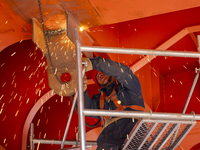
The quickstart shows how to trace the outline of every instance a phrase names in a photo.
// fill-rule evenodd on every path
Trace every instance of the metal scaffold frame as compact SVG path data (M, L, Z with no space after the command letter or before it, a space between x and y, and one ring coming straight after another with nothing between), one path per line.
M52 140L38 139L34 139L33 124L30 125L30 149L33 149L34 144L38 143L43 144L61 144L61 148L62 150L64 145L76 145L78 141L66 141L66 138L74 108L76 103L76 98L78 101L78 112L79 120L80 138L80 142L79 142L81 150L86 150L86 145L97 145L96 141L86 141L85 134L85 116L114 116L112 117L140 118L146 120L155 120L153 119L169 122L179 121L179 122L183 121L188 122L193 121L200 120L200 115L195 115L193 111L191 114L185 114L187 107L194 89L199 76L199 68L196 69L197 73L192 86L188 97L183 110L182 113L152 113L151 111L147 112L122 111L110 110L102 110L84 109L83 83L83 77L85 72L81 65L83 65L82 58L82 52L93 52L110 53L133 54L147 55L160 56L168 56L181 57L200 58L200 52L174 51L169 51L144 49L112 48L108 47L90 46L81 46L79 40L78 29L75 29L76 45L76 51L77 63L76 67L77 75L77 86L78 88L74 98L72 107L70 112L70 116L67 123L64 135L62 140ZM178 134L174 128L174 135ZM177 124L177 129L179 126Z
M84 117L88 115L89 116L109 116L126 117L133 118L131 117L139 118L143 118L169 120L167 119L174 120L200 120L200 115L195 115L194 113L190 114L170 113L161 113L143 112L118 111L112 110L100 110L84 109L84 105L83 90L82 85L83 81L81 73L82 71L82 54L81 56L82 51L87 52L99 52L128 54L134 54L149 55L164 56L185 57L200 58L200 53L198 52L189 52L183 51L185 52L177 51L169 51L157 50L137 49L113 48L105 47L97 47L91 46L93 47L80 46L80 44L78 38L78 29L75 29L76 41L77 70L78 90L79 117L80 137L80 144L81 150L85 150L86 149L85 142L86 144L85 137L85 124ZM184 110L186 109L187 105L186 103Z

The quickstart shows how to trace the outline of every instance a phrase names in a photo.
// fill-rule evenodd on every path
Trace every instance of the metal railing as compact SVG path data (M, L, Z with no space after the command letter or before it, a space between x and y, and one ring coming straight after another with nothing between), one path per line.
M90 46L81 46L79 40L78 29L75 29L76 44L77 70L77 84L78 90L75 97L73 105L71 109L71 115L73 111L76 101L76 97L78 97L78 114L79 118L80 138L80 146L81 150L85 150L86 149L86 145L96 145L96 142L92 141L87 141L86 143L85 132L85 116L106 116L125 117L130 118L134 117L136 118L151 119L170 120L187 121L191 121L200 120L200 115L195 115L194 113L190 114L185 114L189 101L189 100L194 89L196 83L199 76L199 69L198 71L189 95L182 113L152 113L151 111L147 112L122 111L108 110L100 110L84 109L84 105L83 86L82 88L83 82L83 78L84 72L82 72L82 52L95 52L110 53L133 54L147 55L164 56L185 57L200 58L200 52L175 51L163 50L155 50L139 49L117 48L104 47ZM74 145L78 142L74 141L66 141L66 136L68 131L71 118L71 116L70 116L67 124L64 136L62 141L60 140L50 140L38 139L34 139L33 126L34 125L31 125L30 130L30 150L34 145L35 143L46 144L61 144L61 149L63 148L64 144L69 145Z
M131 54L152 55L165 56L186 57L200 58L200 53L198 52L191 52L183 51L185 52L179 51L154 50L138 49L117 48L101 47L97 47L91 46L93 47L80 46L80 44L78 38L78 29L75 29L76 41L77 66L77 70L78 90L78 94L79 112L79 116L80 138L80 142L81 150L85 150L86 149L85 144L85 123L84 119L85 115L94 116L114 116L123 117L150 118L163 119L184 120L200 120L200 115L190 114L167 113L162 113L142 112L119 111L109 110L110 111L104 110L92 110L84 109L84 104L83 91L82 84L83 82L81 73L82 69L82 58L81 53L82 51L89 52L101 52L112 53Z

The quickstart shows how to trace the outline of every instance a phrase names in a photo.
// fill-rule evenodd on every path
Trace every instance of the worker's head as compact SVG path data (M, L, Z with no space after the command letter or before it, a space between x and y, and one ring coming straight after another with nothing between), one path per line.
M93 79L95 83L96 83L99 88L108 86L109 84L117 80L113 77L111 76L109 76L104 74L104 72L99 72L96 70L94 70L93 73Z

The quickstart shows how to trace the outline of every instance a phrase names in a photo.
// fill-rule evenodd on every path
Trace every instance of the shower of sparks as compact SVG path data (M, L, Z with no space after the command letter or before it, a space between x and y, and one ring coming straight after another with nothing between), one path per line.
M0 100L2 99L4 95L1 95Z
M19 101L21 101L22 96L20 96Z
M39 126L40 120L41 119L38 119L37 126Z
M54 74L55 76L57 72L57 68L56 67Z
M41 114L43 110L43 106L42 105L40 112Z
M129 140L129 135L127 133L127 140Z
M4 23L7 24L9 22L7 21Z
M60 137L61 130L59 130L58 136Z
M14 134L14 140L16 138L16 134Z
M3 120L1 121L4 121L5 120L7 116L4 116Z
M197 96L196 98L200 103L200 100Z
M180 81L179 81L181 85L184 84Z
M2 62L1 67L3 67L5 63L3 63Z
M2 86L3 88L6 84L6 81Z
M44 135L44 140L46 137L46 132Z
M14 100L18 94L17 92L14 97Z
M13 54L10 55L13 56L17 53L15 51Z
M3 143L7 142L6 141L6 138L5 138Z
M40 142L39 142L37 146L37 150L39 150Z
M15 83L14 86L15 89L17 84L17 83Z
M20 108L22 104L22 100L19 105Z
M173 80L172 78L173 82L175 82L174 78Z
M157 77L156 73L154 72L153 72L156 77Z
M19 112L19 110L17 110L16 114L15 112L15 116L16 118Z
M61 102L63 102L63 96L61 96Z
M41 90L39 90L39 97L41 94Z
M19 42L20 44L23 40L23 39Z
M29 97L26 102L26 105L29 101Z
M182 66L186 69L188 68L184 65Z
M26 65L24 68L24 72L26 69Z
M41 136L41 132L39 132L39 139Z

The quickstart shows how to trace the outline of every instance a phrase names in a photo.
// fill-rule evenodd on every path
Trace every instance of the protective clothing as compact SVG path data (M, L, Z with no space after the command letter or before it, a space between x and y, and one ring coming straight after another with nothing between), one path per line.
M90 59L92 63L93 69L96 69L97 71L104 72L105 75L112 76L118 81L114 82L105 87L100 88L100 94L93 95L91 100L86 90L84 93L84 105L86 109L97 109L114 110L137 111L143 111L145 107L141 89L140 83L137 77L133 73L129 67L123 64L115 62L109 59L101 59L101 57L97 57L93 59ZM110 150L112 147L112 150L117 150L121 148L124 141L136 123L137 119L132 120L132 118L121 118L107 117L110 123L104 126L97 140L98 147L97 150ZM96 117L101 118L100 115ZM103 99L103 103L102 100L100 100ZM106 124L107 120L105 123Z

